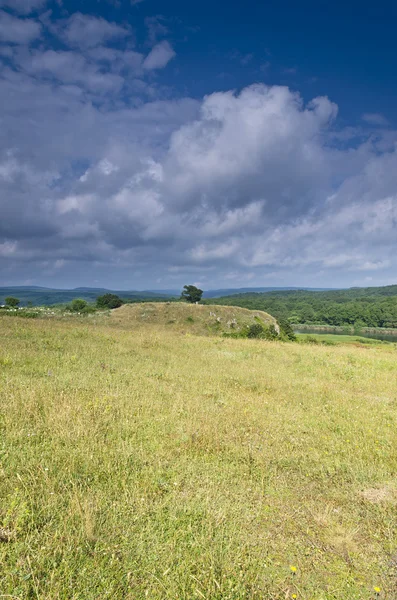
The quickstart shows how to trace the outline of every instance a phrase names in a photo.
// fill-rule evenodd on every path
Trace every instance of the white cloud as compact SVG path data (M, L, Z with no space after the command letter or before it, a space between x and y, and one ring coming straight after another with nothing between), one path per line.
M0 7L5 7L11 9L16 12L20 14L25 15L29 14L34 11L43 8L47 1L48 0L0 0Z
M20 19L0 10L0 41L18 44L28 44L39 37L41 33L41 24L32 19Z
M168 41L163 41L154 46L154 47L145 59L143 63L143 69L148 70L162 69L177 55L171 46Z
M74 13L67 21L65 29L60 30L61 37L69 44L74 47L81 48L89 48L101 45L104 42L127 37L131 35L130 30L115 23L109 22L102 18L98 18L90 15L85 15L81 13Z
M362 119L367 123L374 126L378 126L382 127L390 125L389 124L388 120L382 115L378 113L366 113L362 115Z
M253 85L238 93L231 91L211 94L199 101L187 98L158 101L149 70L164 67L175 54L167 41L156 45L147 57L125 46L109 47L97 21L81 51L81 36L76 34L73 50L13 47L8 56L14 68L4 67L0 81L3 127L0 133L0 269L11 268L22 279L52 269L54 264L62 265L62 276L89 284L92 278L116 278L126 286L133 284L124 275L140 271L146 283L170 274L177 282L194 273L196 279L218 286L221 280L262 282L267 274L284 273L290 284L319 272L362 278L367 272L385 279L397 268L395 231L397 226L397 150L391 129L372 137L363 129L334 130L338 107L324 96L306 104L299 95L286 87ZM358 130L362 143L357 143Z
M45 51L34 51L31 53L23 53L19 55L19 65L25 69L28 73L45 77L53 77L65 84L76 83L89 90L99 93L108 92L115 93L119 91L124 82L123 78L116 74L101 72L99 65L87 61L83 55L73 51L60 51L49 50Z

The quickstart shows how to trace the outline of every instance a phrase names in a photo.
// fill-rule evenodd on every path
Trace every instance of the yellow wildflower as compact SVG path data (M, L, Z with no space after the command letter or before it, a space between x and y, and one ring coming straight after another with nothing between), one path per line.
M297 567L295 566L290 566L290 569L293 574L295 574L297 571Z
M381 590L381 588L377 586L374 586L374 590L377 595L380 594Z

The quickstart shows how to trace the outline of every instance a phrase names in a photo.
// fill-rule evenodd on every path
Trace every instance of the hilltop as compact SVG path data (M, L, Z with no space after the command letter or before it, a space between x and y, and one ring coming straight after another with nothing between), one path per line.
M277 321L270 315L263 311L231 306L199 305L178 302L147 302L143 303L127 304L112 311L110 318L113 325L131 328L145 326L165 326L171 330L198 335L204 335L230 333L240 333L252 324L259 323L266 327L273 325L278 330Z

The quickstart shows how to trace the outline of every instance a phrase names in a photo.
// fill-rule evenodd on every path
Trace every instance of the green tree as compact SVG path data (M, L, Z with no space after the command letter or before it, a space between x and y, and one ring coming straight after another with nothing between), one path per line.
M11 308L15 308L19 305L20 301L18 298L12 297L8 296L10 297L6 297L5 300L6 306Z
M84 309L86 308L88 303L83 299L77 299L79 298L75 299L70 303L69 308L72 312L80 312Z
M290 323L287 319L282 319L281 317L278 321L280 328L280 332L282 336L291 341L296 341L296 336L292 327Z
M118 296L110 293L105 294L97 298L96 303L98 308L107 309L114 309L119 307L123 304L123 300Z
M193 285L185 285L181 294L181 299L182 299L190 303L196 303L200 301L202 297L204 291L200 289Z

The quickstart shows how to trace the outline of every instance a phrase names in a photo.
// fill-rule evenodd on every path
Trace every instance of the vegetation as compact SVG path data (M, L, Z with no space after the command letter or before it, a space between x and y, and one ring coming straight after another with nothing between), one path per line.
M130 600L159 599L263 600L368 600L396 598L397 499L396 408L395 352L392 346L364 349L341 345L330 347L182 334L182 320L188 332L185 312L178 326L127 318L138 308L125 305L107 317L98 313L90 320L71 313L67 320L1 319L0 392L2 413L0 421L0 592L4 597L41 600ZM173 305L185 310L208 310L208 306Z
M257 322L249 326L247 332L246 337L252 339L261 339L274 340L278 338L278 333L274 325L270 325L268 328L264 327L261 323Z
M181 294L181 299L182 299L190 303L195 303L200 302L201 299L203 294L203 290L200 289L193 285L185 285Z
M297 324L326 324L332 326L374 327L397 328L397 286L390 286L386 288L361 288L320 292L296 291L282 291L263 293L249 293L213 299L210 302L214 304L241 306L246 308L267 311L281 321Z
M10 308L16 308L20 304L20 300L19 299L14 297L9 296L5 298L5 305Z
M185 334L204 335L230 335L234 337L247 337L250 325L259 324L267 331L271 327L275 328L277 324L274 318L261 311L250 311L246 309L235 307L226 307L206 305L198 305L187 303L169 303L146 303L125 305L112 313L110 317L112 323L129 327L134 330L144 324L158 327L162 329L164 325L168 328Z
M72 312L80 312L84 310L87 306L88 304L85 300L81 299L75 299L70 303L69 308Z
M96 301L97 307L103 309L112 309L119 308L123 303L121 298L115 294L108 293L98 297Z
M318 333L299 333L295 335L297 341L303 343L319 344L319 343L327 345L344 344L352 344L358 346L368 345L379 346L389 345L392 347L397 348L397 346L392 342L385 341L363 337L356 335L331 334L327 333L326 334Z
M72 290L62 290L27 286L23 287L0 287L0 305L5 301L5 297L17 295L22 305L26 306L30 303L34 306L51 306L57 304L62 304L66 305L76 298L81 298L91 303L95 302L98 296L108 293L113 293L121 297L125 301L131 302L154 301L158 300L163 301L168 299L169 295L164 293L151 292L147 291L117 291L108 292L110 290L90 288L79 288Z

